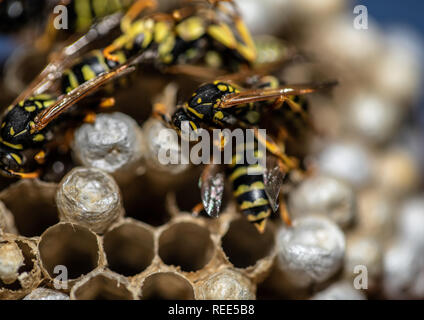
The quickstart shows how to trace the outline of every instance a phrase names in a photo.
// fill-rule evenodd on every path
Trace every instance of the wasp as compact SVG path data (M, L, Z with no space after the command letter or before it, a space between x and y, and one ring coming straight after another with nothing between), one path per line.
M230 164L224 170L219 166L212 164L207 165L202 174L200 179L202 203L193 209L194 214L198 214L204 209L209 216L218 216L224 192L225 177L228 176L233 188L233 194L237 201L239 208L256 227L259 232L264 232L267 219L271 214L279 208L281 216L287 224L291 224L283 197L279 195L281 187L289 173L300 168L299 160L286 154L284 139L289 135L285 129L294 119L306 126L309 125L307 110L307 101L303 95L333 87L337 82L329 82L318 84L296 85L282 85L275 76L262 76L250 82L250 88L245 88L240 85L222 80L204 84L197 89L189 100L176 108L172 115L167 114L167 108L161 103L155 103L153 115L161 119L170 127L181 133L183 129L183 123L187 124L191 133L198 134L200 129L227 128L237 128L252 129L254 133L254 143L237 145ZM262 117L267 111L280 112L278 116L271 116L281 120L276 122L276 130L279 134L277 140L271 135L262 135L258 129L262 122ZM252 164L245 161L247 151L252 151L257 159L258 163ZM265 152L255 149L259 144L263 145ZM218 146L225 145L226 141L217 141Z
M66 93L76 89L87 81L94 79L103 73L108 73L131 60L137 63L151 59L157 64L174 65L181 67L183 74L186 68L192 71L194 66L185 64L204 56L214 48L216 52L221 51L229 62L231 57L237 60L249 64L255 60L255 47L249 32L238 14L234 13L236 9L235 5L232 1L216 0L211 0L178 9L169 14L155 13L139 19L135 19L144 9L155 7L157 2L151 0L139 0L131 7L121 21L123 35L119 37L109 46L102 50L94 50L82 58L77 60L68 68L61 71L62 85L62 93ZM52 118L39 116L35 125L36 131L44 128ZM232 29L218 14L223 12L226 16L230 15L234 25ZM229 2L233 11L221 8L221 2ZM113 106L113 99L107 98L105 103ZM55 114L59 115L62 111L56 107ZM43 81L36 88L45 88ZM196 52L202 52L201 56L192 53ZM227 36L224 40L223 35Z
M217 12L228 12L220 7L221 2L228 1L212 1L208 6L202 5L195 5L175 11L170 15L157 14L131 22L144 8L153 6L154 1L142 0L136 2L121 21L124 34L120 37L110 46L103 50L95 50L68 69L64 69L67 61L47 66L39 77L43 81L35 81L35 85L28 88L12 105L16 106L46 91L57 78L58 73L62 78L62 96L45 108L41 108L31 115L25 123L30 133L34 134L42 132L50 127L50 123L55 120L66 111L77 101L112 79L118 78L122 74L127 74L145 53L152 53L162 63L179 63L181 57L184 62L188 62L190 47L201 42L203 46L195 48L210 49L213 44L223 52L249 63L254 60L255 52L250 35L240 17L231 15L236 29L232 29L229 25L218 19ZM88 34L64 49L67 60L89 42ZM12 169L8 170L9 166L5 166L7 172L16 172ZM229 38L223 39L221 32ZM22 144L23 149L27 148ZM109 104L108 99L105 104Z
M256 51L254 42L238 11L236 4L229 0L209 0L175 10L170 14L156 13L143 18L134 20L138 10L130 9L121 24L124 33L110 45L104 49L104 55L109 59L118 61L118 57L113 55L116 50L124 49L132 54L138 54L153 49L156 54L155 60L160 64L171 65L193 64L202 60L208 61L211 66L216 68L225 65L231 68L236 68L240 65L253 63L256 58ZM146 6L155 7L157 1L150 0ZM231 8L224 6L223 2L230 4Z
M63 112L100 87L132 71L133 67L128 63L110 72L101 75L85 83L64 96L58 97L53 94L44 93L32 96L8 107L2 117L0 128L0 173L7 177L36 178L41 174L40 167L44 163L48 152L52 147L55 142L53 138L61 131L68 127L71 121L65 116L70 114ZM36 124L40 115L42 115L48 120L42 128L35 129ZM56 113L57 109L62 111L58 114Z
M27 98L32 95L40 94L51 88L58 79L62 78L63 93L75 89L84 82L92 79L102 73L111 71L115 68L133 59L139 62L151 59L157 64L173 65L177 67L172 71L190 74L199 72L194 66L186 64L218 52L224 54L224 61L242 61L249 64L256 58L255 47L250 34L236 10L235 4L228 0L208 0L175 10L171 14L155 13L144 18L136 19L141 12L148 8L155 8L157 4L155 0L137 0L130 8L120 22L123 34L119 37L109 46L102 50L100 55L98 50L91 52L83 58L77 59L78 55L93 39L92 33L105 34L117 25L115 17L109 17L93 29L58 53L31 84L15 99L14 104ZM221 6L222 1L232 4L232 10ZM230 22L223 22L228 18Z
M132 21L137 14L147 7L156 7L156 1L146 0L130 9L121 22L123 34L101 52L97 50L92 52L65 71L62 81L65 90L71 90L101 73L106 72L124 63L131 57L143 55L142 62L151 61L157 66L176 66L172 72L194 73L205 69L198 69L191 65L204 59L210 67L222 67L225 63L228 68L234 67L240 63L252 64L256 57L255 45L245 25L238 15L233 18L233 26L218 17L220 1L213 1L213 6L207 5L208 2L178 9L169 14L157 13Z

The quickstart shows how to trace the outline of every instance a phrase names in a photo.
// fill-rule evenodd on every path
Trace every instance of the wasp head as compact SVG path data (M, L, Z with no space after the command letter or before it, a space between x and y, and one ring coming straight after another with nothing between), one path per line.
M23 156L13 150L11 150L2 146L0 146L0 174L1 174L7 177L10 177L14 175L14 172L18 172L22 170L22 165L24 161Z
M180 108L175 111L175 112L172 117L172 123L175 129L180 133L190 134L190 136L197 133L199 128L199 124L198 121L189 114L186 112L185 108Z

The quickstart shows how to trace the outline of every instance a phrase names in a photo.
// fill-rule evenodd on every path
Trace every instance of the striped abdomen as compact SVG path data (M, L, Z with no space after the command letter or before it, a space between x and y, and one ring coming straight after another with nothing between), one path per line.
M265 230L266 220L270 215L272 210L265 190L264 179L263 173L265 168L260 163L254 164L248 164L246 161L246 157L240 158L245 152L238 150L232 159L232 163L229 167L229 178L232 184L233 190L233 194L238 204L239 209L256 228L262 233ZM255 155L257 159L262 158L265 156L259 151L255 151ZM248 145L245 144L246 149L253 152L252 148L246 147Z
M81 61L76 64L71 68L64 71L62 78L62 92L67 93L71 91L79 86L85 82L95 78L101 74L110 71L115 68L121 64L125 63L127 59L123 51L120 51L113 54L119 58L119 62L112 61L105 58L101 50L94 50L85 56Z

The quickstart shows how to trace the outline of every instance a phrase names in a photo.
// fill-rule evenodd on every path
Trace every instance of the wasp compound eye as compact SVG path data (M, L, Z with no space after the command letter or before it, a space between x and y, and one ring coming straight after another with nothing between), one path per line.
M181 108L174 113L172 117L172 122L175 127L181 131L183 122L188 122L192 120L190 116L186 113L184 109Z

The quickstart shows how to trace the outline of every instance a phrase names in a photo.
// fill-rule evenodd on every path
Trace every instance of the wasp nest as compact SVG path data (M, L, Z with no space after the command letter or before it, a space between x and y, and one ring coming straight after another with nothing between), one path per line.
M198 182L203 167L183 163L182 147L174 136L162 135L165 123L151 116L152 102L158 101L170 110L192 94L199 83L187 76L164 75L159 71L143 70L134 86L117 90L115 112L98 114L93 122L80 125L75 130L70 148L53 159L51 173L38 179L10 180L0 178L0 299L52 300L119 299L125 300L154 299L423 299L424 260L422 253L424 249L424 197L422 193L422 138L413 119L411 108L420 87L418 60L410 35L402 30L384 33L373 24L366 32L352 28L352 14L348 4L337 0L265 1L239 1L241 12L253 34L267 33L265 37L256 37L260 60L272 60L281 53L283 43L273 44L274 37L284 38L314 61L301 60L273 73L288 83L308 83L330 79L343 80L330 94L309 95L311 119L320 133L303 144L308 154L305 163L308 170L283 187L293 226L287 226L274 213L262 234L240 214L233 197L226 187L220 217L194 216L191 211L201 200ZM177 156L180 162L172 164L161 162L159 155L164 152ZM293 148L289 134L287 148ZM1 99L10 98L2 91Z

